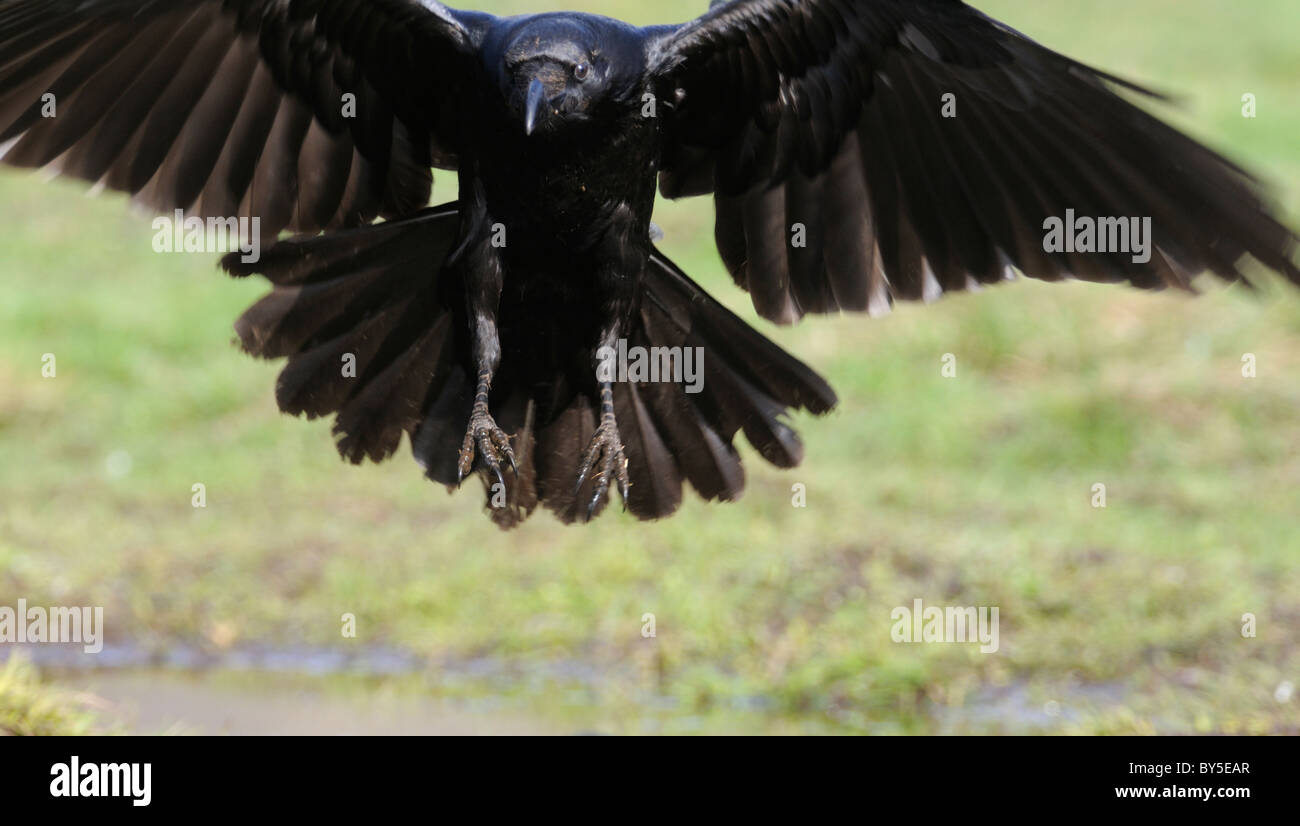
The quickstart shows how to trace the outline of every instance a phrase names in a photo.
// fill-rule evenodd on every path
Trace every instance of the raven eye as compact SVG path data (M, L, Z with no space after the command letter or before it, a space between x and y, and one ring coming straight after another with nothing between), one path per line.
M581 82L586 80L590 72L590 65L584 62L585 63L580 63L575 66L573 72L575 79Z

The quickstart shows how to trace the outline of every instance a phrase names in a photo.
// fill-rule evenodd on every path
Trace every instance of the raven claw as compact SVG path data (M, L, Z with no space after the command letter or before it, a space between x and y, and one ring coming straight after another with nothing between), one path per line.
M583 462L574 488L575 498L599 460L600 466L596 479L595 491L587 507L586 518L589 522L594 516L603 498L607 495L612 477L616 477L625 512L629 496L630 483L627 468L628 463L613 415L606 415L594 435Z
M488 410L476 408L470 418L458 461L458 486L472 470L477 456L481 457L485 465L494 475L498 483L504 487L505 482L502 470L502 461L508 462L513 473L517 476L518 470L515 457L508 434L499 428Z

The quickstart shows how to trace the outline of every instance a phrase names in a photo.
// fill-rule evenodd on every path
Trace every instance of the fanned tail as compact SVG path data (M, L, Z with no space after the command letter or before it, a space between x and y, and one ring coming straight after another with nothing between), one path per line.
M272 283L272 292L248 309L235 325L244 349L257 357L289 360L277 381L276 398L283 412L315 418L335 414L334 433L339 454L351 462L384 461L399 448L404 433L428 478L455 488L457 456L471 406L474 385L461 288L442 266L455 246L459 217L455 203L423 210L410 217L328 235L279 242L251 265L232 254L221 263L234 276L261 274ZM615 410L631 480L627 509L643 520L668 516L680 506L686 481L708 500L736 500L744 486L744 471L733 440L740 431L772 464L791 468L802 459L802 444L784 419L789 410L828 411L837 400L826 382L715 301L657 251L649 262L642 305L628 344L646 348L696 348L703 354L698 394L679 381L615 383ZM495 487L495 477L481 471L490 517L504 529L521 524L540 502L566 522L584 521L596 480L590 477L575 491L580 463L596 428L598 406L591 391L560 369L555 376L525 376L504 368L494 383L491 406L498 424L511 436L519 473L505 473L505 490Z

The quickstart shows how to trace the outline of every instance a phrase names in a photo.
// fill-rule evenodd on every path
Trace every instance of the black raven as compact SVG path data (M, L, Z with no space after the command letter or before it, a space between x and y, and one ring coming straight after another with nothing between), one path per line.
M1271 216L1256 181L1238 167L1136 107L1120 95L1152 93L1051 51L957 0L733 0L686 24L643 28L573 12L506 18L449 9L432 0L0 0L0 154L9 165L47 168L129 193L149 209L257 219L270 248L256 261L222 260L233 275L263 274L274 286L235 326L248 353L289 360L276 388L284 412L336 416L337 449L352 462L390 457L406 432L427 477L454 487L477 469L497 523L516 525L541 502L566 521L587 520L606 506L611 485L638 518L661 518L678 508L685 479L706 499L736 499L745 482L734 440L740 430L766 460L786 468L801 461L801 442L783 419L794 408L824 414L837 400L825 381L718 304L654 247L651 217L656 189L669 197L713 194L717 244L727 268L764 318L788 324L806 313L886 310L894 299L920 299L1022 275L1186 288L1202 270L1237 281L1246 255L1300 284L1294 234ZM702 385L645 380L609 364L633 348L658 359L702 348ZM458 172L459 200L429 208L433 166Z

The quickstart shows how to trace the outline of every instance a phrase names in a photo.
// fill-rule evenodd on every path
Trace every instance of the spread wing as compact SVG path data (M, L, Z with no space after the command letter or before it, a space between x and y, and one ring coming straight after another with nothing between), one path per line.
M185 209L198 216L259 216L263 233L310 231L366 223L377 217L404 214L428 204L433 165L454 166L458 143L457 101L475 72L478 39L490 16L453 11L429 0L0 0L0 159L14 166L42 167L132 194L139 203L157 210Z
M664 142L660 187L670 197L713 192L716 201L716 243L729 270L765 318L788 323L808 312L887 309L894 298L915 299L1001 280L1016 271L1037 278L1129 282L1140 287L1185 286L1204 269L1235 280L1245 253L1300 284L1294 257L1296 236L1269 215L1257 182L1233 164L1128 102L1116 90L1143 91L1049 50L956 0L735 0L684 26L652 30L650 52ZM1069 216L1149 218L1154 241L1149 261L1133 261L1143 255L1066 251L1074 247L1048 240L1049 219ZM1116 221L1106 228L1114 247L1121 229Z

